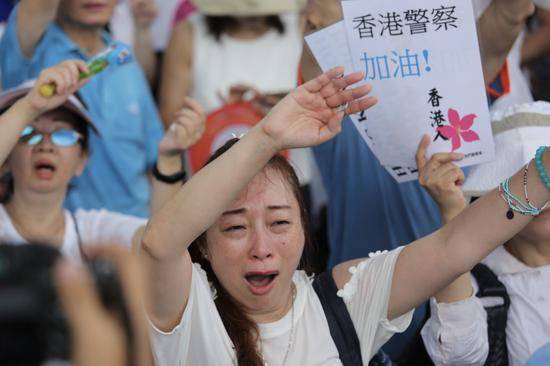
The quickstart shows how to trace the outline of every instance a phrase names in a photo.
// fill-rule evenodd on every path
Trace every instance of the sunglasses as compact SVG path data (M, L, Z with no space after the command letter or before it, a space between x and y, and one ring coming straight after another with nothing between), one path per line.
M21 136L19 141L25 143L30 146L34 146L38 144L43 141L45 135L49 135L51 140L53 144L59 147L69 147L74 145L84 138L81 134L72 129L62 129L49 133L44 133L36 131L32 126L28 126L22 131Z

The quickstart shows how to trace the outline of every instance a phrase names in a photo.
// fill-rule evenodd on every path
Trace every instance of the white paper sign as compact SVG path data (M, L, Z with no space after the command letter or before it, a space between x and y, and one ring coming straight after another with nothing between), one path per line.
M465 166L492 160L494 156L494 147L476 32L474 14L471 1L446 0L396 0L389 2L385 0L348 0L342 2L346 32L354 70L366 72L365 82L373 84L373 94L379 97L379 104L365 112L369 122L368 132L376 146L376 154L383 165L415 167L414 155L423 134L428 133L433 138L428 153L457 151L464 153L467 157L458 165Z
M416 180L418 179L418 170L414 167L404 167L396 166L394 167L384 166L387 172L399 183L403 183Z
M348 74L354 69L353 68L349 52L343 46L347 47L347 40L343 21L341 21L305 37L306 42L322 71L326 71L337 66L343 66ZM365 110L359 114L350 116L351 119L358 132L376 156L375 144L368 131L368 120ZM416 168L389 167L384 167L393 178L400 183L414 180L418 178L418 174Z
M343 21L341 21L309 35L305 37L306 42L322 71L326 71L334 67L343 66L346 74L353 72L353 67L351 59ZM367 117L364 111L359 114L350 116L351 119L362 138L373 152L376 156L376 150L375 143L370 135L368 131Z
M325 71L337 66L343 66L345 69L345 73L348 74L353 71L353 66L349 51L347 38L343 20L320 30L305 37L306 42L316 59L321 69Z

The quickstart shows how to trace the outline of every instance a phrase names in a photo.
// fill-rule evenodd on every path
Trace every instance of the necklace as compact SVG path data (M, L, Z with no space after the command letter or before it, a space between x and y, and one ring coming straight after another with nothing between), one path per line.
M292 283L291 296L292 305L291 306L291 326L288 343L286 351L282 362L282 366L285 366L291 349L294 341L294 305L297 291L294 283ZM262 354L262 359L265 366L268 366L268 364ZM261 337L260 339L260 345L261 343Z

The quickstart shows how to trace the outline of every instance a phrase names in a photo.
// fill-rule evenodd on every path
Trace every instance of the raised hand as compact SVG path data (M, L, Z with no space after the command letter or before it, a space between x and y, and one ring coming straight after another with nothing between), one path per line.
M70 95L74 93L87 82L87 79L81 80L79 78L80 73L88 73L88 66L82 60L68 60L50 68L44 69L40 74L33 88L25 97L33 111L37 115L49 110L51 110L61 105L68 99ZM55 85L55 93L50 96L44 96L40 89L45 85Z
M492 0L495 1L497 14L501 16L503 20L513 23L524 22L526 18L533 14L535 10L535 6L532 0Z
M100 365L121 366L128 365L128 350L130 346L121 321L102 305L99 294L94 285L94 280L85 267L62 261L56 268L56 283L60 302L67 316L72 337L72 345L73 349L72 362L75 366L91 366ZM87 255L91 258L101 258L109 260L116 268L120 281L125 302L130 318L130 325L132 334L131 345L133 365L140 366L149 366L153 365L149 347L147 329L142 311L143 301L143 281L142 274L136 259L118 245L102 245L86 248Z
M159 145L159 155L168 156L177 155L194 144L201 138L205 128L206 118L205 113L201 105L192 98L186 97L184 101L186 105L176 115L174 122L170 126L164 136Z
M465 178L462 169L452 162L463 160L464 155L459 153L436 153L427 161L425 154L430 142L430 137L426 134L422 139L417 151L416 160L419 171L419 182L429 193L439 206L444 221L450 220L464 209L467 204L463 195L462 188Z
M276 148L281 149L314 146L322 143L337 135L341 130L341 121L345 114L353 114L371 107L378 101L373 97L366 97L371 90L371 85L364 85L351 90L346 88L363 80L363 73L357 72L343 77L344 71L343 67L337 67L326 72L289 93L282 101L275 106L261 123L261 128L272 140Z

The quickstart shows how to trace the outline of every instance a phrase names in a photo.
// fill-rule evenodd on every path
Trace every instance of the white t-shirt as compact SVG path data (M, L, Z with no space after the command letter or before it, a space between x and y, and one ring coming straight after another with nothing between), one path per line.
M509 366L524 366L529 358L540 348L550 341L550 265L535 267L529 267L510 254L504 247L500 246L481 262L492 270L505 287L510 298L510 305L507 316L506 333ZM422 336L428 352L436 365L484 365L489 351L489 343L487 329L487 314L485 308L501 304L500 298L487 297L479 298L474 295L468 298L454 303L438 303L431 298L431 316L422 330ZM476 279L472 276L473 294L477 293L479 288Z
M231 341L225 329L214 302L214 295L207 280L206 273L195 263L192 272L192 280L188 302L179 325L167 334L150 325L154 358L157 366L191 365L212 366L236 365L235 355ZM388 305L395 262L402 248L398 248L390 252L367 259L351 269L352 278L338 294L343 298L356 330L360 342L362 357L365 364L394 333L404 331L408 326L412 318L412 311L390 322L387 318ZM294 307L294 339L288 355L286 365L342 365L335 345L331 337L329 327L321 304L311 284L312 279L302 271L296 271L293 278L297 291ZM287 350L291 326L291 310L283 318L275 322L259 325L263 357L269 365L281 365Z
M74 215L83 246L94 244L119 244L130 249L133 235L140 227L145 225L147 221L145 219L102 210L77 210ZM81 260L78 235L72 215L66 210L66 224L63 244L60 249L64 256L71 259ZM3 205L0 205L0 242L11 243L17 245L27 244L27 240L22 237L17 231Z

